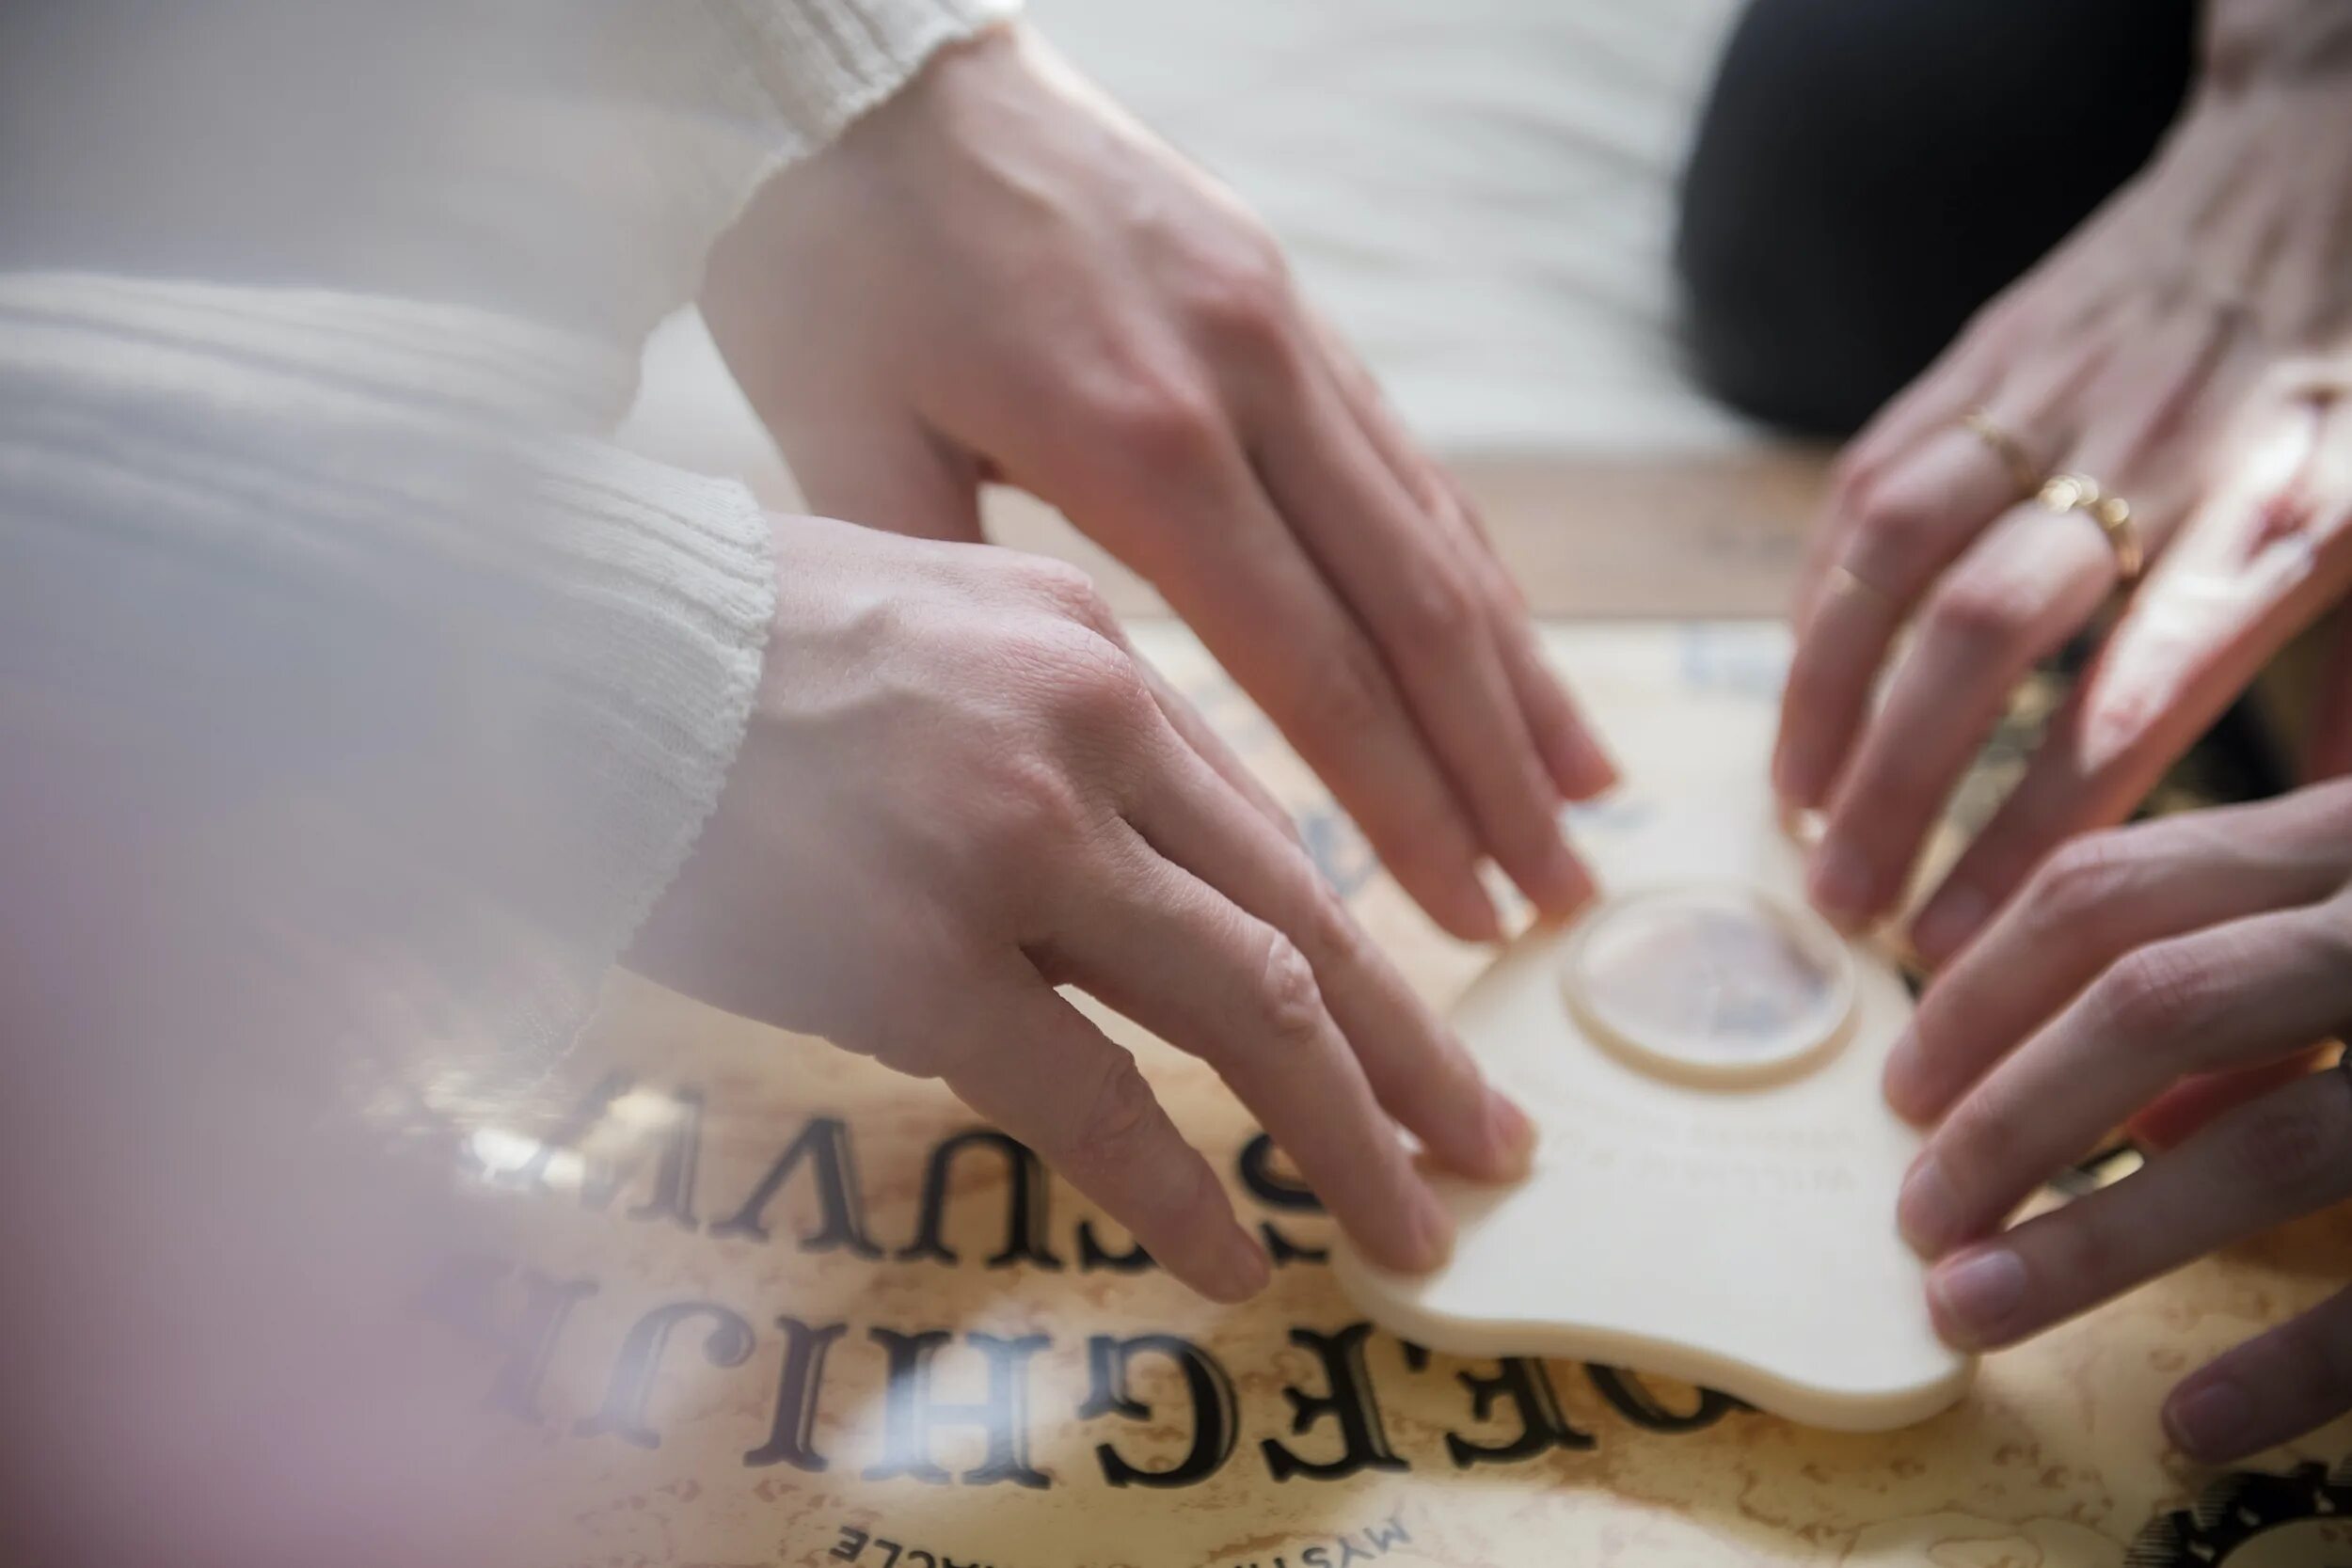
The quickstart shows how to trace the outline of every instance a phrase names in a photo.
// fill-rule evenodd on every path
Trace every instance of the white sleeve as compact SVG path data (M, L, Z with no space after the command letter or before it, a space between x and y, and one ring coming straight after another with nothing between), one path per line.
M261 973L294 964L349 972L354 1035L439 1031L444 1053L528 1078L565 1044L714 805L749 720L775 593L767 522L747 491L644 462L565 430L625 366L589 341L481 311L327 294L59 275L0 276L0 754L15 771L60 770L0 825L23 848L82 831L66 853L97 864L137 843L145 864L196 866L210 936ZM119 795L104 832L72 827L91 786Z
M734 0L729 8L748 44L743 59L785 122L793 156L820 148L915 74L937 49L1018 15L1021 0Z

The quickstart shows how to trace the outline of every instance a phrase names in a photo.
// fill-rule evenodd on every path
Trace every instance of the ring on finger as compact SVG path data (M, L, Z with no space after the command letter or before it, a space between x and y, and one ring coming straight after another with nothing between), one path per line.
M2097 525L2115 557L2122 582L2127 586L2137 581L2144 566L2144 547L2129 504L2122 497L2106 493L2097 481L2085 474L2069 472L2054 475L2040 486L2037 495L2042 504L2053 514L2083 513Z
M1998 458L2014 480L2021 497L2033 494L2043 483L2044 471L2032 458L2024 442L2003 426L1984 407L1970 408L1959 417L1959 424L1974 436Z

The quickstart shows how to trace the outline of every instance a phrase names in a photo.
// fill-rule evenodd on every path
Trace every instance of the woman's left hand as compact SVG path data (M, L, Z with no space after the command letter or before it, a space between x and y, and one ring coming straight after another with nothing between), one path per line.
M1519 593L1451 480L1405 431L1365 370L1303 298L1271 236L1233 196L1120 111L1025 29L1010 27L947 49L826 150L775 178L713 253L702 302L716 339L790 463L813 511L904 532L977 541L979 485L992 479L1026 488L1152 581L1324 780L1406 892L1453 935L1483 942L1502 933L1478 868L1491 860L1544 914L1570 914L1593 886L1561 832L1560 806L1607 788L1613 770L1544 657Z
M2352 1068L2297 1074L2209 1118L2181 1144L2118 1183L2002 1232L2003 1220L2046 1180L2133 1115L2211 1079L2286 1063L2352 1022L2352 784L2327 784L2261 805L2209 810L2081 838L2064 847L1930 990L1885 1070L1888 1101L1911 1120L1937 1123L1905 1183L1899 1210L1905 1235L1933 1264L1928 1290L1936 1326L1955 1346L1980 1351L2014 1342L2217 1247L2352 1196ZM2222 1355L2174 1388L2164 1414L2174 1442L2192 1457L2216 1463L2268 1448L2352 1408L2352 1290Z

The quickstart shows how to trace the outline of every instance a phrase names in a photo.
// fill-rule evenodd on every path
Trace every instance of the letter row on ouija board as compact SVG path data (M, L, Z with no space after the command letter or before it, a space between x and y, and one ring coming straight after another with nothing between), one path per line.
M878 1455L860 1471L866 1480L1048 1488L1053 1481L1029 1461L1028 1363L1055 1342L1046 1333L1019 1336L812 1321L778 1312L762 1330L738 1304L696 1299L664 1302L644 1312L624 1332L597 1409L571 1424L574 1435L659 1447L647 1405L675 1336L699 1336L699 1355L723 1370L749 1362L763 1331L780 1336L784 1349L768 1439L741 1454L742 1465L826 1472L834 1462L816 1441L816 1413L830 1366L849 1348L881 1358L885 1387ZM878 1242L863 1199L851 1128L839 1117L809 1117L733 1207L706 1222L695 1193L705 1095L691 1087L675 1090L641 1159L586 1164L576 1185L581 1204L608 1211L626 1186L642 1188L643 1199L620 1211L623 1219L874 1260L971 1266L946 1238L951 1178L962 1159L995 1159L1005 1175L1002 1241L977 1266L1135 1274L1156 1266L1138 1247L1109 1248L1088 1219L1078 1220L1067 1259L1050 1235L1049 1178L1034 1152L999 1132L977 1127L944 1136L928 1150L914 1231L894 1248ZM1213 1349L1175 1333L1087 1335L1088 1391L1072 1415L1108 1423L1094 1454L1102 1481L1113 1487L1198 1485L1235 1462L1241 1425L1233 1378ZM436 1317L497 1343L502 1357L488 1402L519 1422L545 1423L539 1393L576 1309L600 1290L594 1277L562 1278L513 1259L470 1254L449 1262L425 1296ZM1311 1455L1276 1437L1263 1440L1254 1460L1274 1481L1410 1468L1388 1439L1365 1349L1374 1328L1358 1322L1332 1331L1291 1326L1286 1341L1314 1357L1322 1386L1282 1388L1295 1433L1317 1433ZM1511 1356L1488 1371L1459 1371L1467 1424L1510 1417L1513 1433L1498 1441L1449 1431L1443 1444L1453 1467L1518 1463L1597 1443L1565 1416L1549 1366ZM1154 1416L1131 1389L1131 1369L1156 1357L1179 1376L1189 1406L1190 1445L1173 1460L1146 1466L1120 1452L1114 1425ZM1285 1230L1283 1218L1320 1211L1312 1195L1279 1169L1269 1139L1258 1133L1233 1158L1241 1186L1266 1212L1260 1229L1278 1263L1316 1265L1326 1255ZM1701 1389L1679 1410L1630 1371L1592 1364L1581 1371L1600 1399L1627 1420L1655 1433L1696 1432L1744 1407L1736 1399ZM560 1134L519 1163L476 1172L496 1185L523 1190L548 1186L554 1154L584 1133L629 1084L618 1074L602 1082ZM953 1345L986 1367L986 1396L973 1402L946 1403L932 1395L934 1364ZM982 1460L953 1476L933 1460L933 1433L953 1426L974 1430L986 1440ZM796 1177L806 1180L816 1220L788 1240L771 1230L771 1209ZM1405 1344L1407 1368L1426 1369L1428 1352Z

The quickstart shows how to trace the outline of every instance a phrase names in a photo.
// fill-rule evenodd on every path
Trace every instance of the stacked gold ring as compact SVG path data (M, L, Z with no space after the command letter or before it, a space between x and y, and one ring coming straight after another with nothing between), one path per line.
M2144 547L2128 502L2122 497L2106 493L2098 482L2087 475L2072 472L2048 475L2035 464L2024 444L1980 406L1963 413L1958 422L1997 456L2016 482L2022 495L2033 497L2054 514L2082 513L2098 526L2115 556L2122 582L2127 586L2138 579L2144 565Z
M2080 473L2059 473L2047 480L2036 493L2042 504L2055 514L2081 512L2096 523L2114 553L2122 583L2127 585L2138 579L2144 564L2144 549L2128 502L2120 496L2106 494L2096 481Z

